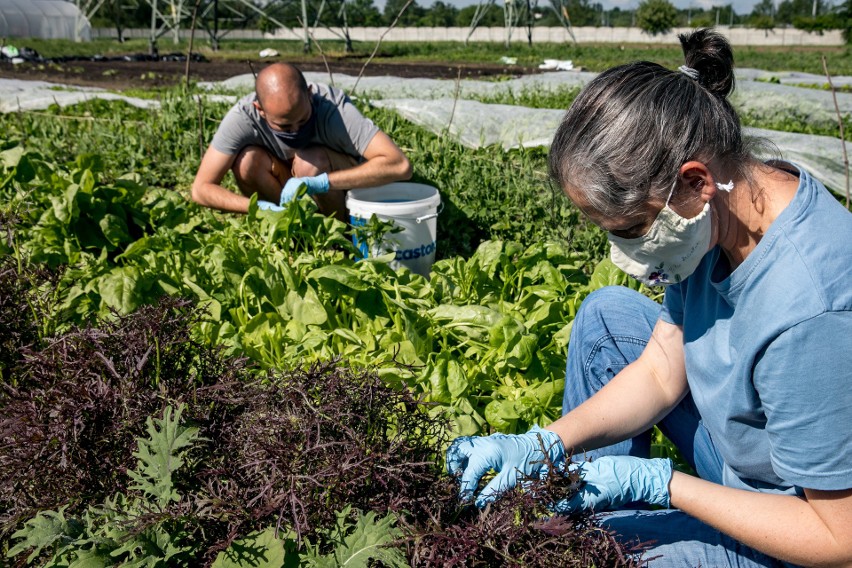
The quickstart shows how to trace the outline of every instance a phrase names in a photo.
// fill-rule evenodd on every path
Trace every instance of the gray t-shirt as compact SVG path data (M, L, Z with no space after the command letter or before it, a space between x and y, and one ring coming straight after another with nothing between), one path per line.
M311 142L351 156L360 160L370 142L379 130L372 121L364 117L345 94L338 89L323 84L309 83L312 94L312 104L317 116L316 132ZM291 148L274 136L273 132L254 105L256 94L251 93L238 101L225 116L213 138L212 145L216 150L229 155L235 155L247 146L254 145L269 149L281 160L291 160L297 150Z

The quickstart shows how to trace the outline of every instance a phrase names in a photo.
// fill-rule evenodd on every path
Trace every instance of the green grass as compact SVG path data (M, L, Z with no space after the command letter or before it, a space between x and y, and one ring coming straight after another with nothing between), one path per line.
M683 63L679 46L612 44L580 45L553 43L513 44L507 49L502 43L475 42L466 46L459 42L383 42L374 61L387 63L424 62L458 64L498 64L501 56L507 55L518 58L518 67L535 68L544 58L571 59L578 66L593 71L600 71L615 65L637 60L651 60L674 69ZM823 74L822 57L826 57L830 72L835 75L852 75L852 50L848 47L835 46L831 47L735 47L737 67L762 69L769 71L796 71ZM319 51L314 47L312 54L303 54L301 40L223 40L219 51L213 53L205 34L197 33L193 49L211 59L257 59L259 50L270 46L280 52L281 58L295 63L320 60ZM44 40L28 39L13 42L17 45L32 47L45 57L56 57L72 55L90 56L97 55L111 56L130 53L148 53L148 39L133 39L121 44L114 40L100 39L82 43L64 40ZM346 54L342 41L321 41L322 52L330 59L343 57L355 61L366 61L374 47L374 42L354 42L354 53ZM175 45L169 37L161 37L158 43L160 53L186 52L188 41Z
M567 87L554 90L542 90L529 87L516 91L499 91L492 94L484 94L470 97L487 104L500 104L520 106L530 108L563 110L568 108L580 92L580 87Z

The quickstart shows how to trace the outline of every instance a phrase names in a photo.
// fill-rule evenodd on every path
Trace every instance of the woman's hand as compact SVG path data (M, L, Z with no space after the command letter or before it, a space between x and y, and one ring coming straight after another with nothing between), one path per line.
M643 502L668 508L670 504L669 484L673 474L671 459L646 459L629 456L603 456L593 461L580 463L576 466L580 472L583 484L575 495L568 499L558 502L554 507L555 512L565 514L583 511L601 511L615 509L632 502Z
M486 437L474 437L466 436L455 439L447 451L447 470L450 475L460 476L461 484L460 497L465 500L475 498L475 505L481 508L495 499L501 493L515 486L520 475L535 478L546 476L551 466L564 466L565 455L562 441L556 433L536 426L526 433L519 435L494 434ZM475 492L482 475L493 469L498 473L476 497Z

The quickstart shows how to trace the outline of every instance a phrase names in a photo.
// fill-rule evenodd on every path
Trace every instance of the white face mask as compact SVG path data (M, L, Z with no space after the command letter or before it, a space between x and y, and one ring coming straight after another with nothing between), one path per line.
M660 212L647 233L641 237L628 239L608 233L608 238L611 244L611 259L614 264L630 276L647 285L667 285L680 282L694 272L704 255L708 252L712 233L709 201L697 216L689 219L681 216L669 207L668 203L674 190L673 186L665 206ZM723 184L716 183L717 187L723 191L730 191L733 187L733 183Z

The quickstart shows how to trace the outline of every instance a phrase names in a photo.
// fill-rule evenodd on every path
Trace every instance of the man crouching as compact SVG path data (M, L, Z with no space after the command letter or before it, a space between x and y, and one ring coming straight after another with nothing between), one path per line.
M199 204L224 211L246 213L251 194L257 194L259 208L279 210L294 197L303 183L323 214L335 216L344 222L348 220L345 203L346 190L380 185L411 178L412 170L409 161L397 145L370 120L364 117L341 90L322 84L307 83L301 71L291 64L277 63L265 67L257 76L255 92L239 100L223 119L202 159L192 186L192 199ZM241 196L219 185L229 170L233 171Z

